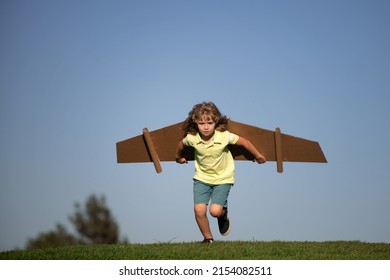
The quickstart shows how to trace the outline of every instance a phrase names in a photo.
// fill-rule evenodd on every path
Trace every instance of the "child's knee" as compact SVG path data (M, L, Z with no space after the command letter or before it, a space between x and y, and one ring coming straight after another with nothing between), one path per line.
M194 212L196 216L202 216L206 215L207 209L207 205L199 204L195 204L194 207Z
M212 204L210 207L209 211L211 216L216 217L221 217L223 214L223 206L215 204Z

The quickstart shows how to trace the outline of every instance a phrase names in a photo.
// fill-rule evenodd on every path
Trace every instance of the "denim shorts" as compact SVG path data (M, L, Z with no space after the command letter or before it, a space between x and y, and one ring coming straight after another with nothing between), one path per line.
M208 204L211 200L211 204L217 204L227 208L228 201L228 197L232 184L226 184L214 185L205 183L194 179L193 193L194 195L194 204Z

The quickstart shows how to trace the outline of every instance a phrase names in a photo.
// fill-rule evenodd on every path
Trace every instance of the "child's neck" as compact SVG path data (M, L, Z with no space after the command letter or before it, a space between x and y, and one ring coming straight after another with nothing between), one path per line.
M213 139L215 134L215 130L211 135L207 136L202 135L201 133L200 136L202 140L203 140L205 144L209 144Z

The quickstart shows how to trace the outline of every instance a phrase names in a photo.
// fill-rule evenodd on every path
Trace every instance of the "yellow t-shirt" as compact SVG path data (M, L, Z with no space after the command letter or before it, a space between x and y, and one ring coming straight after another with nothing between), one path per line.
M183 140L183 145L194 147L195 151L195 174L193 178L209 184L228 184L226 183L234 184L234 172L235 168L234 164L234 160L228 146L230 144L236 144L239 138L240 137L228 131L221 132L216 130L213 138L209 144L207 144L203 141L198 133L195 135L188 134Z

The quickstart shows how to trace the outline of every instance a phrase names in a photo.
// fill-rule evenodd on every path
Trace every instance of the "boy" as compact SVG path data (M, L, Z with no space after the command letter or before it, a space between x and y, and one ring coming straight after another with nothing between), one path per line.
M234 183L234 160L227 145L240 145L247 149L254 157L259 164L266 162L266 158L257 150L249 140L234 134L228 131L228 118L222 115L214 103L210 102L203 102L193 107L183 125L183 129L187 135L178 143L176 155L176 162L182 164L188 161L182 156L186 146L194 147L195 151L195 170L193 191L194 195L194 209L196 221L201 232L204 238L203 243L212 243L214 239L210 229L209 222L207 215L207 206L211 200L209 210L210 214L218 219L219 232L224 236L230 233L231 225L228 215L227 202L230 190Z

